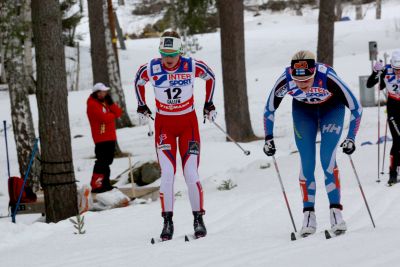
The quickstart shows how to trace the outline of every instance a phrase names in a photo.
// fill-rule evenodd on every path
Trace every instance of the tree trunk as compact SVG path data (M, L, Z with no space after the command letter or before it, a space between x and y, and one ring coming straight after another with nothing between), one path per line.
M175 0L170 0L170 4L169 5L172 13L171 18L170 26L173 31L177 31L180 35L183 35L179 32L177 20L177 16L176 5Z
M116 29L118 38L120 45L120 49L122 50L126 50L125 39L124 35L123 34L122 28L120 26L118 18L116 12L113 12L113 13L115 20Z
M356 17L356 20L361 20L363 18L362 11L362 0L355 0Z
M35 133L30 106L28 90L31 81L27 74L24 63L25 61L23 45L27 34L21 34L29 30L23 27L27 22L25 21L26 17L15 4L14 0L8 0L3 2L1 17L1 28L5 27L9 30L2 31L1 38L7 48L5 55L5 69L8 80L12 122L19 166L20 176L24 177L26 171L28 166L30 156L32 152L35 139ZM39 189L39 181L40 165L39 161L35 158L28 177L27 183L36 191ZM5 26L4 22L9 24Z
M110 86L111 88L110 92L115 102L117 102L123 111L122 115L116 122L118 128L129 127L133 126L128 114L118 68L112 44L111 32L110 32L108 15L107 0L102 0L100 5L99 1L94 1L88 0L89 21L91 44L91 53L93 77L94 83L101 82Z
M120 76L119 66L119 62L117 46L117 40L115 32L116 25L115 27L115 21L112 3L112 0L107 0L107 7L109 26L111 37L112 45L114 52L115 58L119 76Z
M253 132L249 113L246 82L245 55L244 29L243 10L243 0L218 0L217 4L219 12L220 25L221 29L221 49L224 95L224 104L227 133L234 139L242 142L254 140L256 138Z
M303 6L301 2L299 1L301 0L298 0L294 2L293 6L297 16L303 16L302 10Z
M26 85L29 78L24 75L23 55L14 55L13 61L7 61L7 68L9 89L11 106L11 113L15 143L16 145L19 168L21 177L24 177L27 169L35 140L35 134L32 116L30 108L28 86ZM39 190L40 163L35 156L35 158L28 177L27 184L32 187L35 192ZM19 47L22 47L21 43Z
M343 12L342 1L343 0L336 0L336 13L335 18L336 16L336 21L340 21L342 17Z
M26 23L26 25L30 25L26 30L26 37L23 44L24 50L24 63L26 71L26 74L29 79L25 82L27 82L28 90L29 94L35 94L36 88L36 86L34 80L33 68L32 45L32 28L31 23L32 25L31 14L31 0L25 0L23 4L23 11L24 19Z
M0 42L0 83L5 83L7 82L5 70L4 65L4 59L5 49L3 45L3 42ZM3 38L0 39L3 40ZM1 12L3 12L2 10Z
M105 41L105 30L103 18L103 6L99 2L101 1L94 1L88 0L87 2L88 6L89 22L90 33L91 49L90 48L92 64L93 82L94 84L100 82L109 85L109 81L107 65L107 56Z
M381 15L382 9L381 11L382 5L382 1L380 0L376 0L376 19L381 19Z
M76 65L76 72L75 89L77 91L79 91L79 82L80 66L80 43L78 42L76 42L76 54L77 58Z
M333 66L334 44L334 29L335 1L327 0L320 0L319 21L318 39L317 56L317 61Z
M33 29L36 51L37 81L37 100L39 115L39 128L42 157L42 185L44 192L46 211L46 222L56 222L78 214L77 197L77 191L72 158L71 137L69 123L66 71L64 49L62 39L61 12L58 0L32 0L32 11Z
M0 1L0 84L6 83L7 82L5 69L4 65L5 51L6 48L4 44L6 40L7 32L9 31L5 30L11 26L8 23L9 18L7 17L8 15L8 3L4 1Z

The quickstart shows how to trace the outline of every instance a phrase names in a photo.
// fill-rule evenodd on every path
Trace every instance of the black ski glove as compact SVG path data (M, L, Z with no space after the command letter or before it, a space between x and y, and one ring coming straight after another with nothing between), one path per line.
M206 117L208 113L209 114L211 111L215 110L215 106L214 106L213 102L207 102L204 104L203 113L203 117Z
M213 103L214 102L206 102L204 105L203 112L204 124L206 118L211 121L215 121L217 114L216 109Z
M264 153L268 156L273 156L275 154L276 150L273 138L272 136L266 136L265 140L265 144L263 148Z
M356 149L355 144L353 140L349 138L347 138L342 142L343 143L339 146L343 148L343 153L348 154L348 155L352 154L355 150Z
M145 105L139 106L138 105L137 112L146 116L149 115L153 114L152 113L151 111L146 104Z

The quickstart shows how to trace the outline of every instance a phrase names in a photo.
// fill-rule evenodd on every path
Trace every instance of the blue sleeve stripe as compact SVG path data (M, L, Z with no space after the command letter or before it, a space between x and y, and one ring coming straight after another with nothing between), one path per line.
M139 70L135 80L135 91L138 102L139 105L143 105L145 104L142 99L139 92L138 81L139 81L141 76L146 69L147 68L147 64L146 64L142 66Z
M282 82L286 77L285 73L283 73L278 79L271 91L268 97L267 102L265 106L264 113L264 128L265 136L269 135L273 135L274 122L274 118L275 106L274 108L275 93L278 84Z
M275 111L274 104L275 92L277 88L277 85L283 81L286 77L285 73L283 73L278 79L271 91L268 98L267 103L265 107L265 109L271 112Z
M214 91L215 87L215 79L212 79L212 89L210 95L210 96L207 102L209 102L213 100Z
M206 65L201 63L197 61L195 61L196 66L200 67L202 69L214 79L215 79L215 76L209 69Z
M135 86L136 86L142 74L146 69L147 68L147 64L146 64L142 66L137 73L135 80Z
M206 101L208 102L212 101L214 93L215 85L215 76L206 65L199 62L195 60L195 65L200 68L206 73L210 75L213 83L212 86L212 91L211 91L209 99Z

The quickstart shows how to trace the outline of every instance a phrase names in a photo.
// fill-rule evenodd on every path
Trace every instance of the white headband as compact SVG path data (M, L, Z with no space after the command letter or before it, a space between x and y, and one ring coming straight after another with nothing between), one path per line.
M400 68L400 50L396 50L398 51L394 51L392 54L391 60L391 64L393 68L398 69Z
M159 49L164 49L175 50L177 51L181 49L182 44L180 39L179 38L166 36L167 37L161 37L160 40L160 44Z

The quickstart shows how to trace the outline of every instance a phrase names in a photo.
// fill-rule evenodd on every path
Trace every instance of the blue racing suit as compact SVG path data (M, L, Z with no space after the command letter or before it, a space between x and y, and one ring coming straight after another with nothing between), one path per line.
M264 118L264 128L266 137L273 139L274 113L280 104L284 96L288 94L294 98L292 104L292 115L294 127L294 132L296 144L301 158L300 183L301 190L303 197L303 204L304 210L314 210L316 187L314 174L316 158L316 138L318 129L321 133L320 158L325 177L325 185L331 208L342 208L340 201L340 183L336 161L336 151L340 137L342 132L345 112L345 105L351 111L350 122L347 138L354 140L356 136L361 118L362 112L362 108L358 101L354 96L346 84L340 79L332 68L320 63L316 63L316 72L313 84L311 88L305 92L297 87L290 74L290 67L286 68L285 72L280 76L273 88L269 96L265 107Z

